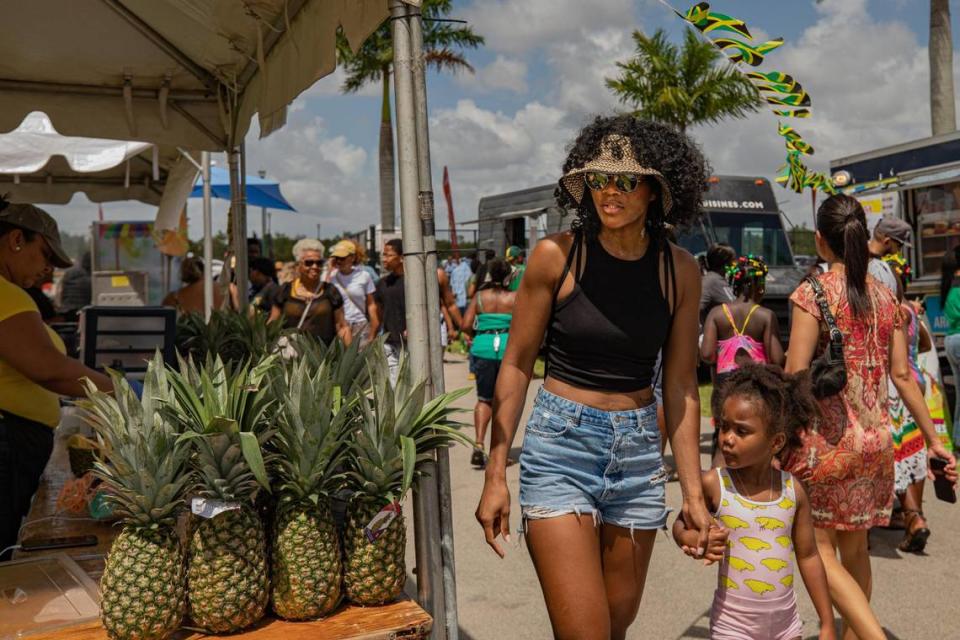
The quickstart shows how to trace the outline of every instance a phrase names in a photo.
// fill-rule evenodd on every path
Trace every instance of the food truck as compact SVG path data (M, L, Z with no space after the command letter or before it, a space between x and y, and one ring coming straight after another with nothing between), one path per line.
M941 262L944 255L960 243L960 132L954 132L832 160L830 168L834 183L844 191L860 200L864 207L871 230L884 214L906 219L914 229L913 247L904 247L905 256L912 266L914 277L907 294L923 298L928 318L941 346L946 325L940 309L939 291Z

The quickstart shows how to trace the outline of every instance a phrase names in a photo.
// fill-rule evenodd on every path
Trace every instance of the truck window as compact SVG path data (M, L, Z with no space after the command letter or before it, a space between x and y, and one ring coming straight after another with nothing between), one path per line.
M709 217L717 242L729 244L737 251L738 255L754 254L763 256L769 266L793 266L793 260L779 214L769 213L752 213L710 212Z

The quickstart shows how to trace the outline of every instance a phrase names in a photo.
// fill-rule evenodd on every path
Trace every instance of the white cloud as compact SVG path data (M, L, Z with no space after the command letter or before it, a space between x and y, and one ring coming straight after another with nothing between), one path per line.
M584 31L577 38L551 44L547 50L547 58L556 80L551 102L564 110L570 122L579 123L587 116L599 113L607 113L625 109L605 85L606 79L617 76L616 62L628 59L634 52L631 27L610 27L590 32Z
M431 143L433 163L439 176L444 165L449 165L458 220L476 219L477 203L481 197L557 181L565 153L565 146L573 137L573 130L562 123L565 115L562 110L536 102L531 102L512 115L484 109L471 100L460 100L455 108L436 110L431 119Z
M458 73L455 77L457 84L462 87L481 92L501 90L507 90L521 94L527 92L527 64L521 60L504 56L499 54L494 61L478 70L474 74L466 73Z
M542 47L544 43L568 40L576 37L582 31L589 31L607 26L632 22L635 4L630 0L604 0L602 2L579 0L478 0L462 12L475 31L485 37L487 46L493 50L515 54Z

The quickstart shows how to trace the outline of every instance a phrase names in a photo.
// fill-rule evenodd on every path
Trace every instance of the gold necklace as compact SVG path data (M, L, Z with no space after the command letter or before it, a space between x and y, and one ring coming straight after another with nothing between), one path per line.
M768 500L754 500L757 502L772 502L775 488L774 474L774 470L771 466L770 473L770 483ZM737 486L738 482L738 478L740 478L738 469L730 469L730 471L734 472L731 476L731 480L733 481L735 489L744 496L749 496L746 492L742 491L740 487ZM739 482L741 487L745 487L741 478Z

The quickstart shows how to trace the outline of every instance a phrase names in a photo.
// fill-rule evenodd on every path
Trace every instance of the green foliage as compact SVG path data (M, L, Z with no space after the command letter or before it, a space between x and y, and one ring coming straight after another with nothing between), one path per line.
M436 21L449 15L453 9L453 0L422 0L424 52L427 64L437 70L473 70L461 51L465 49L475 49L484 44L484 38L474 33L470 27L455 23ZM342 32L338 34L337 47L339 62L346 72L346 78L342 87L343 93L355 93L369 83L380 82L392 72L393 57L392 22L388 20L362 44L354 54Z
M280 322L268 323L265 314L256 313L249 315L227 309L213 311L209 323L205 322L202 314L197 313L185 314L178 318L176 336L177 349L181 356L201 362L206 360L209 355L216 355L228 365L236 366L246 361L257 361L274 352L284 331Z
M99 391L89 379L85 380L87 398L78 404L85 410L84 417L94 430L102 451L106 452L106 459L95 460L94 475L103 480L110 491L105 495L115 512L126 524L140 528L174 527L178 510L185 505L186 495L193 489L192 477L187 468L189 449L180 439L176 426L160 413L162 406L172 400L172 394L162 357L158 352L149 363L140 399L124 378L115 371L109 372L115 388L113 395Z
M795 255L816 255L815 236L815 232L811 229L807 228L805 224L791 228L788 233L792 250Z
M242 365L236 368L229 367L219 358L208 357L204 365L197 365L195 361L180 359L180 371L169 371L168 376L175 400L161 409L168 418L180 425L182 441L192 441L196 452L194 466L202 485L204 495L226 501L250 501L258 484L269 491L270 485L261 449L274 433L268 427L272 420L275 401L270 393L268 374L276 366L276 356L260 359L254 366Z
M608 87L638 117L672 125L681 131L698 124L713 124L728 118L742 118L758 110L764 103L758 91L712 44L704 41L689 27L685 32L683 46L679 48L668 40L664 31L659 29L650 37L637 30L633 35L637 53L630 60L616 64L621 72L618 77L605 80Z
M362 417L354 434L348 477L357 499L376 502L401 500L412 485L420 465L433 459L433 450L456 442L471 445L470 439L458 431L459 424L451 418L461 410L450 405L468 392L469 387L440 395L427 402L425 381L416 381L405 357L401 362L396 384L391 386L388 363L382 349L366 351L371 387L369 396L365 394L358 396Z

